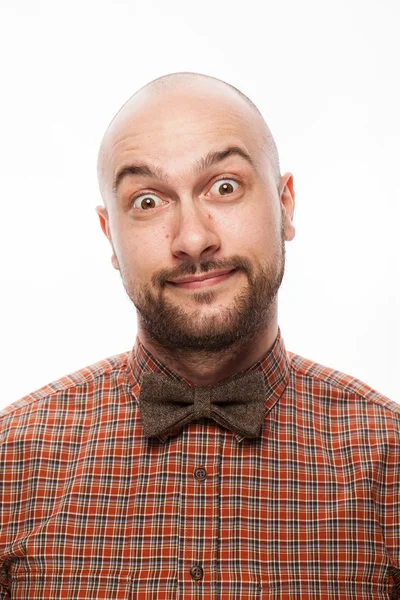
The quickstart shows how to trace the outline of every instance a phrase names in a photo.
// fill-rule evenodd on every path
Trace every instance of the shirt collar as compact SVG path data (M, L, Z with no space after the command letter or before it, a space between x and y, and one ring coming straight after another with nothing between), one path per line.
M258 361L245 370L232 376L231 379L235 378L247 372L256 370L263 372L266 391L266 413L267 415L282 395L287 385L289 379L290 363L290 357L286 350L284 343L279 326L278 333L272 348ZM179 381L184 381L189 385L193 385L181 376L171 370L148 351L137 337L135 345L129 355L129 367L130 373L133 378L133 382L135 389L140 389L141 382L144 373L155 372ZM242 441L243 437L237 434L234 434L238 442Z

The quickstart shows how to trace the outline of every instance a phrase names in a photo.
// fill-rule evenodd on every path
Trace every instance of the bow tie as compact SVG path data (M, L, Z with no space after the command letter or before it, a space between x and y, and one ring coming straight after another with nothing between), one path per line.
M205 417L212 419L225 428L245 437L253 438L259 436L265 416L265 408L266 394L263 374L257 370L231 380L209 387L191 386L153 372L143 374L139 400L140 411L144 433L147 437L157 436L163 441L171 434L179 432L184 426L192 421Z

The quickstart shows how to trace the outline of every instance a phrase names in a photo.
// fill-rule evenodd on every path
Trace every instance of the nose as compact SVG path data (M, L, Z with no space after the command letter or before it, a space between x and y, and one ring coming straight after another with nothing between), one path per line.
M182 260L200 261L202 259L209 258L215 254L220 247L220 240L213 220L209 212L202 207L197 205L194 202L190 201L185 204L181 203L176 219L175 234L171 246L172 253L178 258Z

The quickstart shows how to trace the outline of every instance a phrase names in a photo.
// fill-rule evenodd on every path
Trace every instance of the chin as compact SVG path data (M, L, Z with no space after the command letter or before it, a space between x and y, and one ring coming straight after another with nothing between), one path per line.
M227 293L223 293L212 290L205 291L198 291L193 293L183 301L173 303L178 307L184 310L191 306L198 309L201 307L208 307L214 310L220 310L229 309L229 307L234 307L237 294Z

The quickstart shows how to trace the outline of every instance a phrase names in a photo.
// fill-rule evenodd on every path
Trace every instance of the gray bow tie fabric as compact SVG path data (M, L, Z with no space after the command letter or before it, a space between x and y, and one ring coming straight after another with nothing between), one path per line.
M157 436L161 438L180 431L184 426L192 421L205 417L212 419L225 428L245 437L256 438L260 433L265 416L265 403L266 399L264 377L261 372L252 371L242 376L214 386L203 387L197 386L189 386L183 382L176 381L168 377L152 372L143 375L139 401L140 411L144 433L148 437Z

